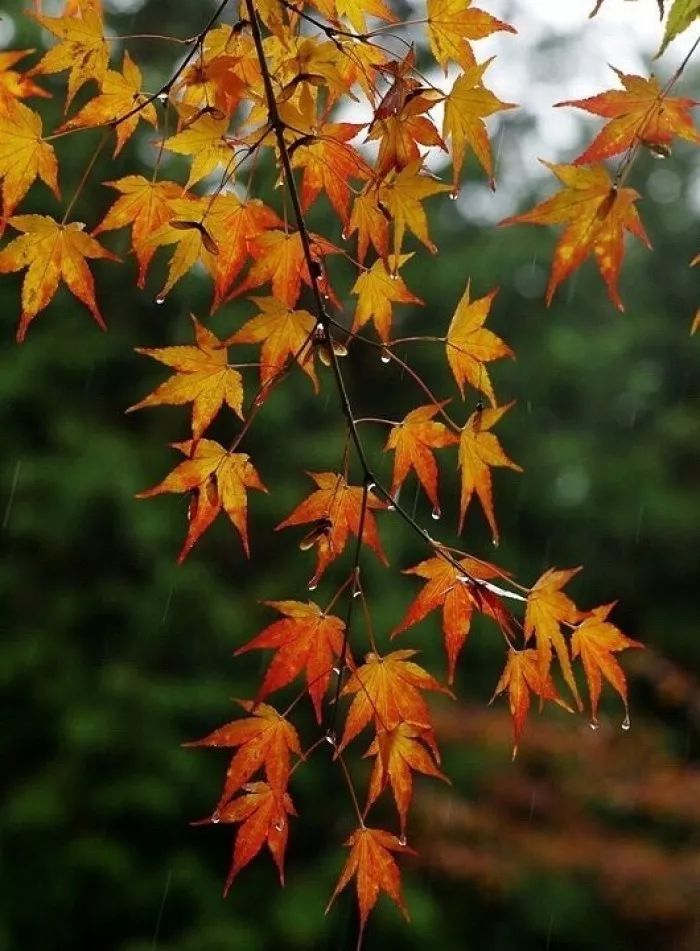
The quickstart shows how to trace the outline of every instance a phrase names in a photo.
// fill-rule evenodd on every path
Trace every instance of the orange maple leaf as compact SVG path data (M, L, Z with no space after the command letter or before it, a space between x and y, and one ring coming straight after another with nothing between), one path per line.
M266 842L278 869L280 881L284 885L284 859L288 837L288 815L297 815L288 793L278 795L265 782L253 782L243 785L244 795L230 801L221 809L215 811L208 821L215 823L241 823L236 836L231 865L224 888L224 898L238 873L255 857Z
M374 324L378 335L383 342L387 343L391 335L392 303L406 303L423 304L422 299L414 295L407 287L398 272L400 267L411 258L412 254L397 256L391 255L386 263L383 259L377 259L370 268L363 271L358 277L350 292L358 297L351 331L357 331L371 320Z
M235 297L252 288L256 288L269 281L272 287L273 296L291 309L296 305L301 292L302 281L310 287L312 282L305 259L303 247L299 232L286 233L280 230L269 230L250 241L250 252L255 260L248 274L242 283L231 293L230 297ZM323 273L322 260L325 255L341 253L339 248L318 235L311 234L311 247L313 258L321 273L320 282L323 291L332 299L333 295Z
M327 690L334 664L342 651L345 623L336 616L326 614L313 602L280 601L263 602L283 614L283 618L272 623L250 641L235 652L236 656L254 649L275 649L277 653L268 668L257 694L257 701L262 700L271 693L289 684L301 671L305 669L309 695L313 704L317 720L321 723L321 704Z
M357 231L358 235L358 263L363 264L370 242L381 258L386 258L388 250L388 232L391 216L386 208L380 203L378 189L374 188L355 197L348 225L343 234L345 240Z
M243 386L240 372L229 365L227 353L218 338L192 315L196 346L175 346L153 349L137 347L137 352L151 357L178 371L145 398L129 408L127 412L150 406L161 405L180 405L192 403L192 434L195 441L199 439L220 411L225 403L242 419Z
M433 515L439 518L440 510L437 488L438 478L438 468L432 451L459 443L459 436L447 428L443 422L433 419L440 409L437 405L420 406L407 414L403 421L392 428L384 448L395 451L391 493L395 498L412 467L433 506Z
M538 652L533 649L519 650L509 649L506 664L490 702L507 689L509 700L509 706L513 722L514 742L512 758L515 758L530 706L530 692L534 693L543 700L551 700L563 707L569 709L559 698L554 685L549 674L543 680L539 664Z
M292 168L304 168L300 192L303 211L307 211L323 190L343 223L347 221L347 212L350 199L350 181L354 179L367 180L371 174L371 169L353 147L347 144L364 126L360 124L350 123L330 123L322 126L315 134L306 135L295 141L290 148L292 155Z
M362 826L349 837L345 844L352 849L326 909L326 913L335 899L355 875L360 915L360 931L358 941L359 948L368 916L376 903L380 891L384 891L397 905L406 919L409 920L409 915L403 899L399 869L391 853L414 854L416 853L395 836L383 830Z
M29 325L40 311L46 307L57 291L59 282L63 281L72 293L87 306L98 325L104 329L105 325L95 300L94 281L85 259L103 259L118 261L118 257L105 249L93 238L86 234L81 223L75 222L64 224L44 215L21 215L9 218L10 226L23 233L0 252L0 274L28 268L21 288L22 312L17 332L17 341L23 342Z
M439 759L432 732L403 721L392 730L378 732L365 756L376 756L369 786L365 814L390 782L400 819L401 835L405 835L407 816L412 797L412 770L448 782L450 781L437 767Z
M418 653L414 650L398 650L383 656L373 653L367 654L363 665L354 670L342 690L341 696L354 695L346 718L343 736L339 749L343 749L373 720L376 731L390 732L402 722L408 722L427 731L432 731L432 723L427 705L420 691L436 691L452 696L451 691L442 685L421 667L410 659Z
M461 485L460 514L458 531L461 533L467 509L475 491L490 526L494 543L498 544L499 534L494 512L491 467L508 467L517 472L523 471L519 465L510 460L503 450L498 439L490 430L514 404L512 402L500 407L479 408L469 417L461 433L458 457L458 463L461 470Z
M209 216L212 208L212 201L209 196L189 196L175 199L169 201L170 213L166 220L146 238L145 244L155 249L159 246L176 244L176 248L169 263L167 278L157 298L161 302L177 282L200 260L209 273L214 273L221 241L226 237L221 235L213 236L212 220Z
M67 87L66 110L70 105L75 95L86 82L93 80L100 86L108 68L109 52L104 35L103 19L100 5L89 0L81 0L76 5L76 10L59 17L50 17L31 12L27 14L60 40L58 44L46 52L38 64L30 71L30 75L55 73L70 70Z
M434 58L444 69L447 75L449 62L455 62L465 70L475 65L475 60L470 41L480 39L499 31L518 32L512 26L471 5L471 0L427 0L427 11L428 37Z
M497 112L516 108L515 104L500 101L482 82L483 74L493 60L493 58L481 64L469 67L462 75L458 76L445 100L445 107L443 125L443 139L451 141L454 189L457 189L466 151L470 147L489 178L490 186L494 188L492 153L487 131L483 119Z
M605 118L609 120L588 148L574 160L573 165L587 164L614 156L630 149L638 142L663 155L668 155L674 135L700 145L700 134L694 126L690 109L699 104L693 99L667 96L655 76L648 78L624 73L611 66L625 89L608 90L595 96L579 100L568 100L555 104L559 106L572 106Z
M247 531L247 502L246 489L253 488L267 492L247 454L229 452L217 442L209 439L201 439L194 444L192 440L172 445L189 457L169 473L162 481L152 488L138 494L136 498L148 498L164 493L176 493L193 492L189 513L189 526L183 546L178 556L178 563L182 562L194 545L223 509L239 533L246 556L250 555Z
M14 65L27 56L35 52L32 48L25 50L4 50L0 52L0 102L4 101L3 109L9 98L20 99L32 97L50 98L50 94L35 83L28 75L12 69Z
M343 553L350 532L356 536L359 532L365 489L360 486L349 486L341 474L327 473L308 473L318 488L295 508L289 516L276 526L276 530L297 525L312 523L312 528L300 545L305 548L317 545L317 567L309 585L310 590L316 587L329 564ZM373 511L386 509L386 505L369 490L366 494L366 508L362 533L362 542L371 548L383 564L388 563L381 544Z
M220 810L250 779L259 769L264 769L267 782L272 792L281 797L287 789L290 772L290 752L303 758L297 731L277 710L268 705L239 700L239 704L252 715L225 724L201 739L182 744L186 747L210 747L223 748L238 747L227 770L224 788L216 808Z
M581 657L588 686L593 724L597 723L597 712L602 686L602 677L605 677L621 697L625 708L625 720L623 725L629 726L626 679L622 669L613 654L628 648L641 648L643 645L625 635L607 619L615 604L611 603L591 610L583 622L577 626L573 633L571 645L573 658Z
M514 357L512 350L497 336L491 331L483 327L498 289L492 291L484 297L470 301L470 282L468 282L463 296L458 304L449 326L446 341L446 351L447 359L463 398L465 382L485 394L493 406L497 405L495 395L485 363L505 357Z
M137 287L144 288L147 269L156 251L156 245L149 240L150 236L176 215L170 203L182 194L182 187L174 182L166 181L154 182L139 175L130 175L115 181L103 183L121 193L98 226L93 231L94 236L106 231L118 229L132 225L132 245L139 267Z
M561 631L561 624L573 625L584 616L569 597L562 592L561 588L566 584L579 572L580 568L564 570L548 569L538 580L528 594L524 626L526 644L534 635L536 639L540 678L540 682L544 683L549 674L552 658L552 649L556 652L564 678L575 699L578 709L583 709L571 666L568 644Z
M634 204L639 196L633 189L616 187L606 169L600 164L586 168L570 165L559 165L543 162L564 186L563 190L526 213L505 219L500 225L520 223L545 224L565 224L566 228L557 242L546 297L549 305L558 285L580 266L589 254L594 257L607 288L610 298L619 309L624 310L617 287L624 251L624 235L626 230L637 236L647 247L651 245Z
M313 0L313 4L331 23L340 24L343 17L347 17L356 32L361 34L366 31L366 17L371 16L390 22L397 22L396 16L385 4L382 0Z
M50 188L56 198L60 199L58 183L58 165L53 146L42 137L42 122L40 116L30 108L14 99L2 102L2 110L0 114L0 178L2 182L2 218L9 218L27 193L37 176Z
M374 170L375 179L380 180L393 170L399 171L409 165L420 160L421 155L419 146L438 147L446 151L446 147L431 119L424 114L434 107L443 97L438 91L428 90L420 93L409 85L412 95L399 105L396 112L386 96L382 101L369 128L366 141L379 141L379 151ZM415 82L415 88L420 86Z
M96 97L85 104L76 115L69 119L59 128L59 132L74 129L108 125L132 112L137 106L141 107L127 118L115 126L116 134L115 157L133 134L142 119L155 127L157 123L157 114L154 106L141 91L142 73L125 51L121 73L110 69L106 72L101 83L101 91Z
M504 621L495 608L495 601L485 597L486 589L473 585L469 579L486 580L501 576L505 573L488 562L467 557L459 560L459 567L443 557L435 556L403 572L425 579L426 584L409 606L402 621L391 633L392 638L423 620L429 613L438 608L442 608L442 627L448 662L448 684L453 683L457 660L469 634L474 609L493 616L499 625Z
M317 322L315 317L306 310L293 310L273 297L252 299L260 309L260 313L251 318L239 330L226 340L226 344L261 344L260 380L263 388L267 387L287 366L290 359L294 359L311 380L314 390L318 392L318 381L315 373L313 335Z

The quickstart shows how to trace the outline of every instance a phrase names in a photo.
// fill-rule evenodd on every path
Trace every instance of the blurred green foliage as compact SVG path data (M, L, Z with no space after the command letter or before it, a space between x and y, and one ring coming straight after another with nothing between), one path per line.
M292 792L301 817L292 824L286 888L280 891L267 854L245 871L225 903L220 896L231 844L230 830L189 828L188 822L209 814L223 775L225 755L179 747L233 715L230 698L250 696L266 660L253 653L234 661L230 653L271 618L259 599L304 598L312 560L296 548L297 537L272 528L311 487L302 471L338 467L343 439L335 394L327 375L315 402L307 380L295 374L267 403L246 447L271 492L251 499L252 562L246 563L231 526L217 523L181 569L173 564L185 527L185 502L176 496L140 503L132 496L161 477L176 461L166 444L186 435L186 412L169 408L125 417L122 412L163 377L132 349L189 339L188 311L207 316L209 288L196 274L182 282L161 308L154 303L166 256L160 253L145 293L134 290L134 260L93 268L109 332L102 335L77 303L64 291L37 320L22 348L13 343L20 278L3 278L0 407L2 429L0 598L4 607L3 663L5 798L2 817L0 948L201 951L354 947L354 900L347 894L326 918L322 911L343 860L352 817L339 774L319 755L295 774ZM516 351L518 361L493 370L499 398L519 401L502 428L502 444L527 471L496 475L496 501L503 541L497 560L530 582L548 565L587 567L571 588L583 607L619 598L619 625L691 672L700 670L697 618L697 544L700 537L697 342L687 337L695 302L688 262L694 252L688 152L682 149L663 167L643 157L634 178L646 196L641 209L655 248L652 254L631 245L621 287L628 314L613 313L593 268L587 265L546 311L541 300L554 236L548 230L476 228L445 197L433 200L432 230L440 255L417 254L404 275L427 303L402 319L400 333L442 332L469 276L476 296L500 284L492 326ZM525 881L505 903L418 869L405 877L412 927L382 900L370 925L367 947L513 950L635 947L591 883L560 876ZM389 514L380 525L393 570L382 570L368 553L366 582L380 638L397 622L417 585L397 572L423 558L423 549ZM416 404L411 385L369 351L347 360L348 383L359 413L394 417ZM485 704L498 676L503 649L489 624L476 624L456 684L460 696ZM186 37L201 26L198 6L161 2L113 19L118 32L147 32L167 21L168 32ZM665 712L648 689L632 681L633 716L658 719L669 746L691 759L698 742L683 714ZM134 170L144 138L113 163L101 161L74 214L94 226L111 199L99 182ZM59 142L64 196L71 196L100 133L87 133ZM406 354L440 395L454 392L441 352L407 346ZM445 671L436 621L403 636L399 646L419 646L432 669ZM476 745L445 750L455 783L479 773L488 754ZM170 51L133 42L150 88L156 87ZM446 514L438 529L451 541L456 520L457 474L447 472L440 485ZM480 556L494 556L480 512L468 516L463 543ZM214 316L212 327L228 333L249 305L233 303ZM23 210L55 212L49 193L36 187ZM36 32L20 19L13 47L37 45ZM302 704L298 726L309 743L316 727ZM322 602L345 575L339 566L318 593ZM105 240L117 253L126 253L126 232ZM367 441L378 460L383 434L371 432ZM415 513L429 520L429 504L416 494ZM214 432L230 433L233 417L220 419ZM669 180L680 193L672 202L663 199ZM388 477L391 459L382 456L377 471ZM183 167L174 161L163 172L175 178ZM622 715L609 696L611 718ZM412 484L403 499L413 509Z

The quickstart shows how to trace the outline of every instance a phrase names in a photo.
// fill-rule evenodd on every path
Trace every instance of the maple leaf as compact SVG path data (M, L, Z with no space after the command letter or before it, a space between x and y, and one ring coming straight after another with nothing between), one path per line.
M35 52L32 48L25 50L6 50L0 51L0 101L5 109L8 99L22 99L32 97L50 98L50 94L39 86L27 75L12 69L14 65L27 56Z
M53 146L42 138L42 122L40 116L27 106L14 100L2 102L2 110L0 114L0 176L2 187L3 218L9 218L27 193L37 176L51 189L56 198L60 199L58 183L58 165Z
M144 120L155 127L157 123L157 115L154 105L147 101L147 96L141 92L142 73L125 51L121 73L109 69L103 77L100 94L85 104L76 115L69 119L59 128L59 132L74 129L108 125L125 116L138 106L139 110L115 126L116 136L115 157L133 134L140 120Z
M625 708L625 723L628 724L627 687L625 674L613 654L628 648L641 648L643 645L625 635L607 619L615 604L611 603L597 607L589 612L583 622L577 626L573 633L571 645L573 658L581 657L588 686L593 724L597 723L597 712L602 686L602 679L604 676L621 697Z
M474 53L469 41L483 38L500 31L516 33L515 28L510 25L471 5L471 0L427 0L427 13L428 37L433 56L442 67L447 75L449 62L453 61L466 70L475 65Z
M375 113L375 117L368 131L367 141L379 140L380 144L374 172L375 178L379 181L392 170L400 170L421 158L419 146L438 147L446 151L446 147L431 119L424 115L445 97L438 90L423 90L418 92L419 83L408 84L403 80L399 80L404 84L397 87L402 97L396 105L391 99L392 91L383 99Z
M470 416L462 430L459 448L459 463L462 483L460 505L459 533L461 533L467 509L475 491L490 526L494 543L498 543L499 535L494 510L490 467L509 467L518 473L523 471L521 467L508 458L495 435L490 430L514 404L512 402L500 407L478 409Z
M352 849L326 909L326 913L335 899L355 875L360 915L360 931L358 941L359 948L369 913L373 908L381 891L385 892L397 905L406 919L410 918L402 895L399 869L391 852L415 855L414 851L401 842L397 837L383 830L367 827L363 825L352 834L345 844Z
M192 403L192 434L195 441L199 439L220 411L225 403L242 419L243 388L241 374L228 364L227 352L222 346L218 337L205 327L192 315L196 346L175 346L154 349L137 348L137 352L153 358L177 371L173 376L142 400L130 407L127 412L150 406L161 405L180 405Z
M427 218L421 203L425 198L451 190L449 186L430 176L420 174L423 159L411 163L395 175L392 180L380 189L380 201L388 210L394 223L393 247L395 257L399 257L406 228L418 238L431 253L435 253L437 249L429 237Z
M201 439L194 444L192 440L172 445L188 457L155 486L138 494L136 498L148 498L164 493L194 492L190 506L188 531L182 548L178 556L178 563L182 562L194 545L223 509L239 533L246 556L250 555L247 531L247 504L246 489L253 488L267 492L247 454L230 452L218 443L209 439Z
M432 611L441 608L442 612L442 627L448 662L448 684L453 684L457 660L470 632L472 616L475 609L491 615L499 624L503 623L494 600L485 597L487 589L475 586L469 579L486 580L504 575L504 572L487 562L467 557L459 560L456 564L443 557L436 556L402 572L415 575L425 580L426 584L409 606L402 621L391 633L391 639L421 621Z
M273 296L291 309L295 306L301 292L302 281L309 286L313 285L305 259L300 233L296 232L288 234L280 230L270 230L264 232L250 242L250 250L255 260L248 274L241 285L231 293L230 297L235 297L252 288L256 288L269 281L272 287ZM310 235L313 259L321 270L323 255L341 253L339 248L317 234ZM331 291L323 273L319 280L322 290L331 296Z
M132 227L132 245L139 267L137 287L144 288L147 270L156 250L156 245L149 240L150 236L175 215L170 203L182 194L182 187L174 182L164 181L154 182L139 175L130 175L115 181L103 183L121 193L98 226L93 231L94 235L128 226Z
M674 0L669 12L664 34L660 47L656 55L656 59L662 54L670 42L687 29L700 17L700 0Z
M533 649L515 650L511 648L508 652L506 664L490 702L507 689L514 735L513 760L515 758L530 706L530 692L534 693L543 700L551 700L563 707L569 709L559 698L551 678L548 674L543 678L539 662L538 652Z
M497 112L516 108L515 104L503 102L482 84L482 76L493 60L492 58L481 64L472 66L456 79L446 99L443 123L443 138L451 141L454 187L457 189L466 151L470 147L489 178L491 187L494 189L492 153L487 131L483 119Z
M343 17L347 17L356 32L362 35L366 30L366 16L376 17L391 23L397 22L397 18L382 0L313 0L313 5L332 23L339 24Z
M443 686L421 667L410 659L418 653L414 650L398 650L383 656L373 653L367 654L363 665L353 671L341 692L341 696L354 695L346 719L342 741L339 748L341 752L372 719L377 732L394 730L401 722L408 722L427 731L433 730L427 705L421 693L428 690L452 695L450 690Z
M672 97L665 94L656 77L645 78L624 73L612 67L625 90L608 90L595 96L579 100L568 100L555 104L559 106L572 106L605 118L610 119L588 148L574 160L573 165L587 164L628 151L638 142L664 155L670 151L669 147L675 135L700 145L700 133L695 129L690 111L697 104L693 99Z
M371 169L354 148L347 144L364 127L360 124L350 123L325 124L317 134L301 137L289 148L292 153L292 168L304 168L300 192L303 211L307 211L321 192L325 192L332 206L344 224L347 220L348 207L350 200L350 180L355 179L367 180L371 174Z
M276 526L276 530L312 522L313 528L302 542L303 547L317 546L317 566L309 588L316 586L329 564L343 553L350 532L356 536L359 532L364 498L366 493L366 507L362 532L362 542L371 548L382 563L389 564L383 551L373 511L386 509L386 504L361 486L349 486L341 474L327 473L307 473L317 486L316 490L297 506L289 516Z
M109 51L105 40L102 14L99 5L88 0L77 3L77 11L58 17L50 17L31 12L27 14L60 40L58 44L46 52L38 64L30 71L30 75L55 73L70 70L67 87L66 109L68 109L75 95L86 82L93 80L101 85L108 67Z
M419 407L408 413L402 422L392 428L384 448L395 451L391 493L395 498L412 467L433 506L433 513L437 516L441 515L437 491L438 469L432 450L446 447L459 443L459 436L447 428L443 422L433 419L440 409L436 404Z
M157 298L161 302L173 287L197 261L201 261L210 273L214 272L219 251L220 243L212 234L210 221L208 215L211 209L211 198L207 196L178 198L169 201L170 216L146 238L145 243L154 249L161 245L175 244L176 248L169 263L167 279Z
M391 217L387 209L382 206L378 199L378 193L376 189L368 193L363 193L355 197L348 225L343 235L344 239L348 239L356 230L358 234L358 263L363 264L370 242L381 258L386 258L388 250L388 230Z
M219 810L243 787L258 770L264 769L267 782L272 792L281 797L287 789L290 772L290 752L303 758L297 731L278 711L269 705L240 700L239 705L251 715L246 718L235 720L220 727L201 739L182 744L186 747L238 747L227 770L224 788L217 806Z
M487 295L474 301L470 301L470 282L468 282L465 292L458 304L449 326L446 341L446 351L447 359L463 398L465 382L485 394L493 406L497 405L495 395L485 363L505 357L514 357L513 352L497 335L483 327L498 289L494 289Z
M255 239L267 230L280 227L282 222L275 212L258 199L247 198L244 202L232 193L218 195L207 212L207 223L218 244L218 253L215 257L213 276L214 280L214 300L212 309L217 308L225 298L244 266L250 255L250 249Z
M624 235L626 230L637 236L647 247L651 246L634 204L639 196L633 189L616 187L606 169L599 164L586 168L570 165L557 165L542 161L564 185L563 190L526 213L505 219L500 225L520 223L545 224L567 224L556 245L551 273L546 294L547 304L551 303L556 288L590 255L594 257L607 288L611 300L620 310L624 310L617 288L624 250Z
M390 782L400 819L401 835L405 835L407 816L412 797L412 770L436 778L449 782L448 778L439 770L436 764L439 760L431 733L410 723L402 722L389 732L379 731L365 756L376 755L369 785L366 812Z
M393 255L388 259L389 271L384 260L376 259L371 268L363 271L358 277L351 291L358 297L352 328L353 332L358 330L372 319L380 339L386 343L390 337L392 317L392 303L408 303L423 304L422 300L411 293L398 273L399 268L414 255L411 254L397 256Z
M564 678L571 691L580 710L582 705L572 670L568 646L561 630L561 624L573 625L584 616L569 597L562 592L561 588L566 584L579 572L580 568L564 570L548 569L538 580L528 594L524 625L525 641L529 642L533 635L536 637L540 682L545 682L550 670L553 648L557 655Z
M321 721L321 704L327 690L334 664L342 651L345 623L336 616L327 614L313 602L304 603L293 601L266 601L265 604L280 612L285 617L272 623L253 639L235 652L236 656L254 649L273 649L278 651L267 670L257 694L257 700L263 700L271 693L289 684L302 670L306 671L308 690L319 725Z
M246 90L246 83L253 87L260 79L259 65L255 56L252 38L242 36L240 31L229 25L222 25L208 32L198 56L182 73L173 87L173 91L183 103L198 109L213 107L226 115L232 115ZM253 48L253 58L244 55L244 47ZM248 75L241 75L242 64Z
M266 842L278 869L280 881L284 885L284 858L288 836L288 815L297 815L289 794L278 795L265 782L253 782L243 785L244 795L230 801L221 809L217 810L208 821L216 823L241 823L236 836L231 865L224 888L224 898L238 873L255 857Z
M9 218L10 226L22 233L0 252L0 273L7 273L27 268L21 291L22 311L17 332L17 340L22 343L30 324L39 312L46 307L57 291L59 283L63 281L72 293L87 306L98 325L104 329L105 325L95 300L94 280L85 259L104 259L118 261L118 257L105 249L93 238L86 234L81 223L75 222L64 224L44 215L22 215Z
M314 348L312 338L317 321L315 317L306 310L292 310L272 297L252 299L261 312L254 316L226 341L228 345L261 343L260 381L263 388L269 386L276 377L286 369L290 359L294 359L310 379L317 393L318 385L314 364Z
M164 148L171 152L193 158L185 188L189 189L203 178L211 174L220 166L227 168L234 157L234 141L227 136L229 116L180 106L180 110L186 118L185 128L164 140Z

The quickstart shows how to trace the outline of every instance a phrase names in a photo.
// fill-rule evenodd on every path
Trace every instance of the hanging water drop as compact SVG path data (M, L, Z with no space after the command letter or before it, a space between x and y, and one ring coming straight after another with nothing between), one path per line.
M324 738L331 746L335 746L336 742L335 733L331 730L327 730L325 734Z
M273 822L273 827L277 832L281 832L284 828L285 824L284 819L280 818Z
M629 714L626 714L621 724L621 728L625 731L629 731L631 727L631 723L630 721Z
M369 481L367 484L367 491L369 492L373 491L376 487L376 483L373 481Z
M459 192L457 190L453 190L450 194L449 196L450 200L454 201L458 201L457 200L459 196Z
M599 728L599 722L595 719L591 719L589 723L589 726L592 731L597 731Z
M333 673L337 676L339 676L341 671L339 667L335 666L332 669Z
M341 236L342 240L347 240L349 236L347 232L344 229L341 233Z
M407 839L405 834L401 834L398 839L399 843L402 847L405 847L407 843Z
M160 305L164 304L164 297L159 296L155 298L155 301L156 305Z
M492 540L492 544L494 548L498 548L499 546L499 539L497 538L493 538Z
M307 587L308 591L312 592L316 590L318 586L318 583L312 580L313 581L310 581Z
M385 365L391 363L391 356L389 351L385 347L381 352L380 357L381 363Z
M431 515L431 516L433 520L438 521L441 517L441 513L440 509L436 506L432 508Z
M166 92L162 92L157 95L158 102L165 103L168 101L168 95Z
M220 822L220 815L217 809L212 814L210 818L212 823L217 824Z

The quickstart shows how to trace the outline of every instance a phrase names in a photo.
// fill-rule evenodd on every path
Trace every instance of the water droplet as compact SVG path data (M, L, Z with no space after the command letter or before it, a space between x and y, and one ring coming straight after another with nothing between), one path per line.
M333 673L337 676L339 676L341 671L340 672L340 668L336 666L335 665L332 669Z
M599 729L599 722L595 719L591 719L589 723L589 726L591 730L596 731Z
M168 101L168 95L166 92L162 92L157 95L158 102L164 103Z
M324 292L322 296L323 296L323 300L328 301L330 298L329 294L325 292Z
M389 276L391 280L397 281L399 280L399 276L398 271L392 271Z
M376 487L376 483L373 481L369 481L367 484L367 491L369 492L373 491Z
M432 519L436 521L440 520L441 514L440 509L436 506L437 507L433 507L431 514Z
M389 364L391 361L391 356L389 351L386 348L381 351L380 358L382 364Z
M334 731L330 730L327 730L324 737L327 743L333 746L337 745L336 744L336 739Z
M621 728L625 731L629 731L631 727L630 719L628 714L627 714L621 724Z
M211 822L217 825L220 821L220 815L217 809L212 813L211 818Z
M452 191L449 196L450 200L454 201L458 201L457 200L459 196L459 192L457 191Z
M492 540L492 544L494 548L498 548L499 546L499 542L498 538L493 538Z
M319 322L316 326L315 329L315 333L320 336L323 337L325 334L325 329L323 324Z
M399 843L402 847L405 847L407 843L407 839L405 834L401 834L398 839Z
M361 590L360 588L356 588L353 590L352 597L355 599L361 596Z
M318 588L318 583L314 581L310 581L308 585L308 591L314 591Z
M387 506L386 511L393 512L396 510L396 506L392 503L388 503Z
M347 232L344 229L341 234L342 241L343 240L347 240L349 236Z
M155 298L155 304L160 305L164 304L164 297L159 296Z
M276 831L281 832L284 828L285 824L284 819L279 818L273 822L273 826Z

